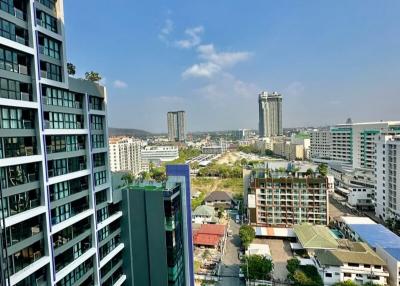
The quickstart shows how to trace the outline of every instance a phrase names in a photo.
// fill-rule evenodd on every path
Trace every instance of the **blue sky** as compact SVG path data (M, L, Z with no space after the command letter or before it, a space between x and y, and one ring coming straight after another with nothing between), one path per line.
M251 1L213 0L192 1L66 0L64 2L68 60L76 65L79 76L90 70L100 71L108 90L110 126L136 128L156 132L166 132L166 111L184 108L187 112L189 131L220 130L240 128L258 128L257 94L263 90L281 92L284 98L283 113L284 127L343 123L350 115L354 121L400 120L400 16L400 0L344 0L340 1L300 0L255 0Z

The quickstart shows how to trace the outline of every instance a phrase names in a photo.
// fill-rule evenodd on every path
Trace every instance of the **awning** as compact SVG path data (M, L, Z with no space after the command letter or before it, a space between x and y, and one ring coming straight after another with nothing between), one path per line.
M300 250L304 249L300 243L290 243L290 246L292 250Z
M273 237L288 237L295 238L296 236L292 228L282 228L262 227L254 227L256 234L256 236Z

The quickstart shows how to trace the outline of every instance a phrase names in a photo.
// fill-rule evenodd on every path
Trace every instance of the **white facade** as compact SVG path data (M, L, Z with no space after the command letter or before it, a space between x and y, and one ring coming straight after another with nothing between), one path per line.
M133 138L120 138L116 139L109 139L110 162L111 170L112 172L123 171L131 171L133 175L138 175L142 171L142 167L141 150L142 145L141 141Z
M332 145L331 147L332 142L331 133L329 130L315 130L310 133L310 155L311 159L329 159L331 156L331 151Z
M30 0L26 1L1 1L0 16L3 27L8 27L8 31L0 34L0 73L1 83L0 106L0 182L2 217L0 237L3 249L0 259L0 285L65 285L72 283L79 285L98 285L114 282L108 279L113 275L116 282L120 267L103 267L125 247L118 239L118 235L101 231L119 216L118 206L111 207L111 182L108 157L107 99L105 88L97 83L68 76L67 69L63 1ZM118 277L121 284L125 278L123 274Z
M400 121L389 121L387 122L367 122L363 123L341 124L335 126L330 129L332 141L332 146L331 161L352 167L356 169L367 169L374 170L374 162L375 146L374 141L376 136L380 134L394 134L400 131Z
M157 165L163 162L169 162L179 158L179 152L178 147L172 146L145 146L141 151L142 161L143 167L145 170L149 163L153 163Z
M396 218L400 219L400 136L381 135L376 137L376 149L375 158L376 156L375 167L376 187L375 194L375 215L384 219L396 217Z
M389 278L389 285L400 286L400 249L396 250L390 249L392 250L389 250L382 248L378 246L376 250L377 254L386 262L388 271L390 275ZM391 251L395 251L395 254L392 254Z
M282 114L282 95L276 92L270 93L263 91L259 96L258 103L259 101L259 137L267 137L278 136L283 135Z

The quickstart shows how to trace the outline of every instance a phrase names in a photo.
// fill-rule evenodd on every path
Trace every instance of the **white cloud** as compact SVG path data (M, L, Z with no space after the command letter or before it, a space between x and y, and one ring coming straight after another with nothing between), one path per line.
M245 98L256 97L259 89L255 84L242 81L236 78L232 75L228 73L222 73L211 80L211 82L195 91L196 94L201 96L209 100L215 100L225 98L228 100L228 98L236 97L237 99L241 98ZM227 102L224 100L219 100L223 104Z
M115 80L113 83L113 85L114 87L119 89L123 89L128 87L128 84L126 82L119 80Z
M197 48L198 57L205 61L200 63L193 65L187 69L182 73L183 78L194 77L201 77L210 78L224 71L225 68L228 68L233 66L240 62L246 61L253 55L249 52L217 52L213 44L209 44L207 45L202 45Z
M238 63L241 62L248 60L251 56L252 54L249 52L222 52L218 53L215 48L213 44L209 44L207 45L202 45L197 48L198 53L200 58L214 63L222 67L229 67L233 66Z
M158 35L158 37L161 41L168 42L168 36L172 33L174 29L174 25L172 20L169 18L168 17L165 21L164 25L161 29Z
M189 28L185 30L185 33L187 37L186 39L178 40L175 43L176 46L180 48L187 49L194 47L200 44L202 39L201 40L201 36L204 32L204 27L202 26L196 26L198 27Z
M203 63L195 64L190 67L183 72L182 75L184 78L191 77L203 77L210 78L219 72L220 72L221 68L217 65L211 62L206 62L208 63Z

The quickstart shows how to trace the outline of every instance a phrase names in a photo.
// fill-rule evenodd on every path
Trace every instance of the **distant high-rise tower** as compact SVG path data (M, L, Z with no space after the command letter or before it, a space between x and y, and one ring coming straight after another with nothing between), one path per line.
M276 92L270 93L264 91L259 94L259 133L260 137L265 137L278 136L283 135L282 118L282 96Z
M185 135L185 127L186 123L185 116L185 111L176 111L174 112L168 112L167 116L168 130L168 137L170 141L185 141L186 136Z

